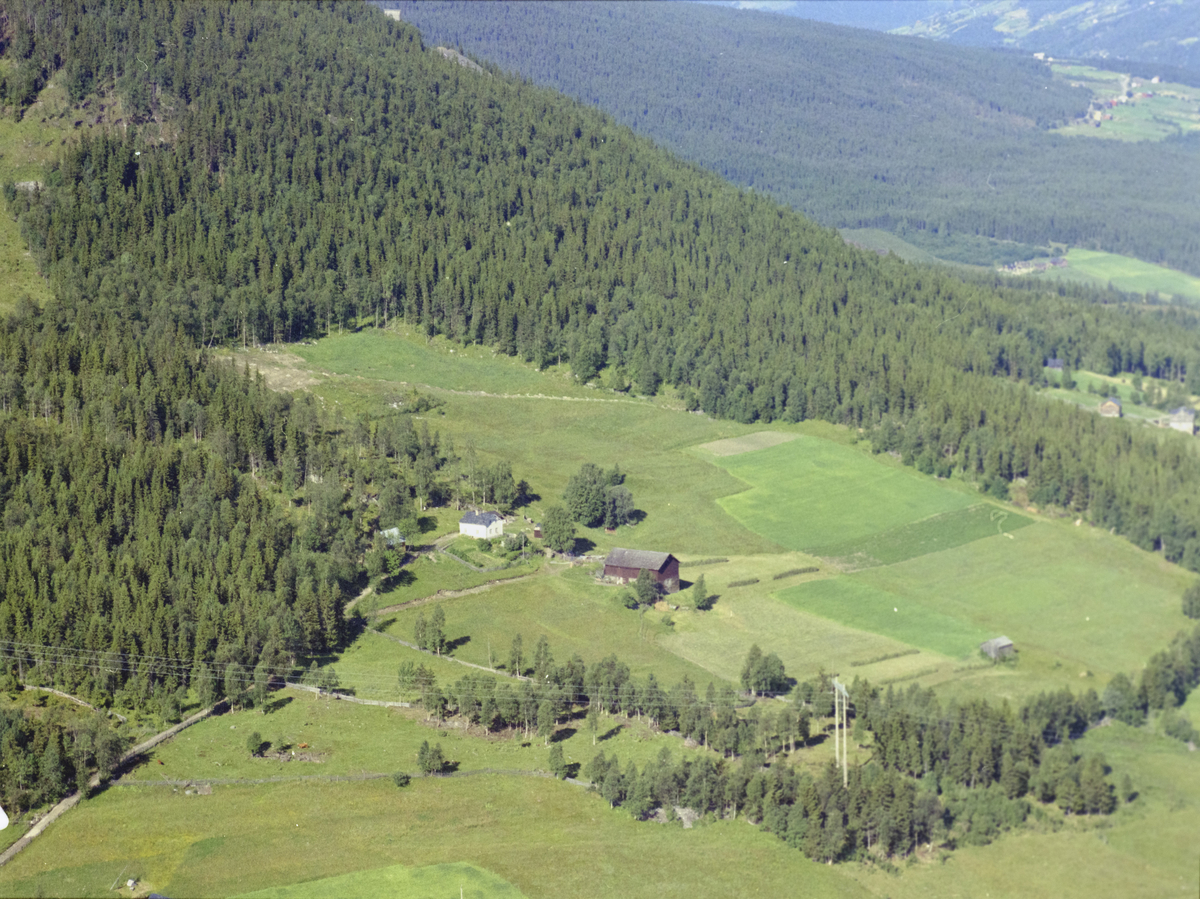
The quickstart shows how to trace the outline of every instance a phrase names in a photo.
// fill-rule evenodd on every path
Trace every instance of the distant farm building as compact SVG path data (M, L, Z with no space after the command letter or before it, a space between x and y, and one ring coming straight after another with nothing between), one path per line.
M496 512L482 512L470 511L460 519L460 534L483 539L490 539L503 535L504 518Z
M1194 433L1195 427L1196 411L1187 407L1180 407L1169 411L1166 422L1167 426L1173 429L1181 431L1190 435Z
M1063 363L1061 359L1055 358L1047 359L1046 367L1050 369L1059 371L1063 370Z
M679 562L672 554L618 548L614 548L605 560L604 576L626 583L636 580L642 570L648 570L666 594L679 591Z
M397 527L387 529L381 530L378 533L385 541L389 548L405 547L405 538Z
M1122 417L1122 405L1120 399L1113 397L1109 397L1102 402L1099 407L1099 412L1101 416L1108 417Z
M998 660L1012 655L1015 651L1013 643L1009 638L1002 636L987 641L981 644L980 648L983 653L993 660Z

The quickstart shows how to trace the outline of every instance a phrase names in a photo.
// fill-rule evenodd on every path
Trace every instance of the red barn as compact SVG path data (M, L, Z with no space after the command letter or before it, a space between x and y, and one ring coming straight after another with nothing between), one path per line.
M672 554L618 548L614 548L605 560L604 576L618 579L622 584L636 580L642 570L648 570L665 593L674 593L680 589L679 576L679 562Z

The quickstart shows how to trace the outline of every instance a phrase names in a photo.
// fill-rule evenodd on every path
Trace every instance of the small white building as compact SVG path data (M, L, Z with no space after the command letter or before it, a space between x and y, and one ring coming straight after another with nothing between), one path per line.
M491 539L503 535L504 518L496 512L478 512L472 511L465 514L460 520L460 534L483 539Z
M1170 410L1168 414L1167 424L1170 428L1181 431L1190 435L1194 433L1196 413L1193 409L1186 407L1180 407L1175 409Z

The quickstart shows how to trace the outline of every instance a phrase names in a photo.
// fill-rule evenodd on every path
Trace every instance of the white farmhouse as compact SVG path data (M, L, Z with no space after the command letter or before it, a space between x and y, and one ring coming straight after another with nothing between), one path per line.
M478 512L470 511L460 519L460 534L478 538L489 539L501 536L503 532L504 517L494 512Z
M1170 410L1168 414L1167 424L1170 428L1181 431L1190 435L1194 432L1196 413L1193 409L1186 407L1180 407L1175 409Z

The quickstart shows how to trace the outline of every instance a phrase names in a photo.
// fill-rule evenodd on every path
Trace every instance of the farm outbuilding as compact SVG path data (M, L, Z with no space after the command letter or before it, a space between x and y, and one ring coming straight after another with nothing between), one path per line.
M1009 638L1002 636L983 642L980 647L981 651L990 658L994 660L998 660L1012 655L1015 651L1013 643Z
M1122 405L1120 399L1113 397L1109 397L1102 402L1099 407L1099 412L1102 417L1122 417Z
M1190 435L1194 433L1195 427L1196 411L1187 407L1180 407L1175 409L1170 410L1168 414L1167 426L1173 429L1181 431Z
M680 589L679 578L679 562L673 555L666 553L614 548L605 560L604 576L616 579L623 584L636 580L642 570L648 570L665 593L674 593Z
M483 539L491 539L503 535L504 517L495 512L482 512L470 511L460 519L460 534Z

